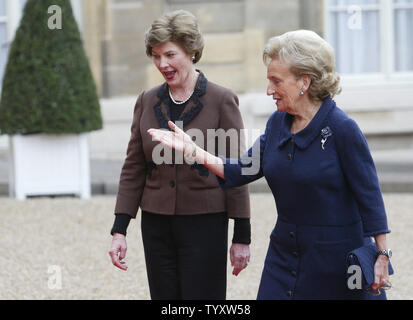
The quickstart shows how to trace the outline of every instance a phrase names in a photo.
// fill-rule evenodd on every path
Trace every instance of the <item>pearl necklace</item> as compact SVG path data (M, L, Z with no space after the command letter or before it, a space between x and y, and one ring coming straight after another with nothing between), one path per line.
M169 95L173 103L179 105L186 103L191 97L194 91L192 91L188 97L188 98L183 101L178 102L174 100L174 99L171 92L170 88L169 87Z

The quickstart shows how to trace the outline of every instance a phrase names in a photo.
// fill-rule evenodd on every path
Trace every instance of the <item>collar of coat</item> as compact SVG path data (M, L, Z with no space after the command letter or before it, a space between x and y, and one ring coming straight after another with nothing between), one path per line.
M281 123L279 143L278 147L280 148L290 141L288 140L293 139L298 148L303 149L307 148L310 144L316 137L321 136L321 131L323 128L324 121L329 113L335 106L335 102L334 102L329 95L328 97L324 99L322 105L314 117L306 127L302 130L295 134L292 134L290 130L293 119L293 116L285 112L284 111L281 119Z
M206 93L206 88L208 80L200 70L196 70L200 73L193 93L191 97L185 107L181 115L176 121L182 121L184 126L188 123L202 110L203 106L202 102L200 101L200 97ZM160 128L170 129L167 123L170 119L168 113L168 106L170 103L170 99L168 91L169 87L166 82L160 87L157 93L158 100L154 106L154 111L158 120Z

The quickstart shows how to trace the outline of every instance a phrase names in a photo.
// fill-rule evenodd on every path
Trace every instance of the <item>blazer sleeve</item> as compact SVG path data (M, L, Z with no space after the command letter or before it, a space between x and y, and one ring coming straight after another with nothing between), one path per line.
M222 104L221 102L219 127L226 132L236 132L237 143L227 143L231 141L226 141L226 156L234 155L238 157L245 151L244 139L241 130L244 129L242 118L239 108L239 104L237 96L230 89L224 93ZM250 203L248 186L241 186L225 190L226 195L227 211L228 217L233 218L250 218Z
M378 178L375 166L365 138L355 121L351 119L346 119L340 126L335 140L338 148L338 152L342 169L351 190L354 195L358 205L364 229L364 234L366 237L389 232L386 213Z
M144 92L142 92L138 98L134 110L133 120L131 128L131 134L127 149L127 154L121 171L119 184L115 208L115 214L120 213L127 214L133 218L135 218L140 205L141 198L146 179L146 163L142 143L142 138L140 132L140 120L143 108L142 103Z

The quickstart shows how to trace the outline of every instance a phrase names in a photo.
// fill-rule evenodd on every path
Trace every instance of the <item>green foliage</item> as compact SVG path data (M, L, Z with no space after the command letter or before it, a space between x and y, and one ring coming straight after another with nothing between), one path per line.
M78 133L102 129L102 121L98 96L89 65L82 43L81 37L71 7L70 0L28 0L24 10L23 17L10 50L9 58L4 77L0 106L0 134L61 133ZM49 29L48 22L54 13L47 13L50 5L58 5L62 11L62 29Z

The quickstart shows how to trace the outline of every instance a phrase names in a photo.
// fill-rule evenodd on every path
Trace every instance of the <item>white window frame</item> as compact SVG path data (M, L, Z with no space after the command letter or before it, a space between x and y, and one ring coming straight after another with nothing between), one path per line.
M22 16L22 11L20 5L20 1L12 0L7 0L6 3L6 13L5 11L6 16L0 18L0 21L6 25L7 38L6 41L8 47L10 50L10 46L14 38L15 34L20 22L20 20ZM2 89L0 86L0 94Z
M19 1L11 0L7 0L6 5L6 10L7 16L5 19L7 31L8 39L8 43L10 44L14 38L15 33L19 25L20 20L22 16L22 14Z
M349 84L366 83L367 80L370 84L380 84L391 81L392 82L413 83L413 71L395 71L394 54L394 23L393 19L395 7L402 8L407 6L405 5L395 5L393 0L379 0L380 36L381 41L380 42L381 58L380 65L381 71L377 73L370 73L348 74L342 75L342 80L343 84ZM330 14L331 10L328 4L328 0L323 0L324 34L324 38L331 44L332 36L330 33L330 24L331 26ZM364 7L367 9L372 5L365 5ZM360 6L363 11L363 5L360 5ZM406 7L410 8L410 4Z

